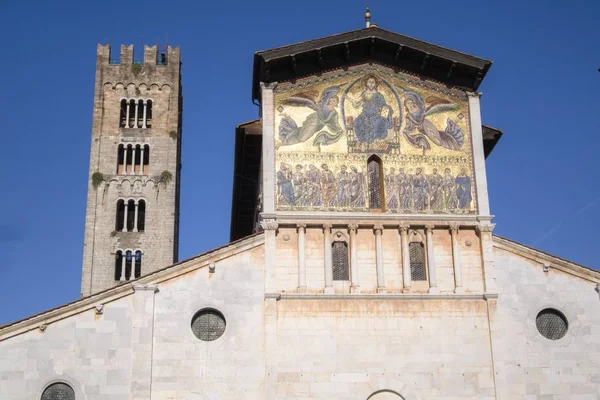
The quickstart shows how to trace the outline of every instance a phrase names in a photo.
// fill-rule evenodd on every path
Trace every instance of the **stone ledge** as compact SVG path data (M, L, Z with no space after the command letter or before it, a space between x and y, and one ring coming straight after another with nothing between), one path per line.
M265 299L288 300L480 300L497 299L499 295L490 293L482 294L332 294L313 294L287 293L265 293Z

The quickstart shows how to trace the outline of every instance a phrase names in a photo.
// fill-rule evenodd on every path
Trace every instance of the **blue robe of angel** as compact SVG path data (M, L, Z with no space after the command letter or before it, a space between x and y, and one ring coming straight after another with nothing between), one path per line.
M458 207L461 209L466 209L470 204L472 199L471 192L471 179L469 176L463 175L462 176L458 175L455 180L457 188L456 189L456 193L458 200Z
M367 94L365 90L360 97L363 102L362 107L362 111L358 117L354 120L354 130L356 139L361 142L370 142L387 137L388 129L392 129L392 111L391 107L387 105L384 97L378 92ZM389 109L387 117L382 116L381 111L385 108Z
M277 181L278 189L280 200L282 204L291 205L295 205L294 187L293 186L292 181L287 173L283 171L278 171L277 176Z

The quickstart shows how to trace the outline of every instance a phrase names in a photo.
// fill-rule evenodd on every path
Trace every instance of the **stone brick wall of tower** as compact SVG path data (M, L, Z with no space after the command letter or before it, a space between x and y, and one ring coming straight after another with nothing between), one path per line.
M144 47L144 62L135 67L133 62L134 46L121 46L120 63L112 62L110 45L98 45L88 190L81 294L85 296L119 284L115 277L115 255L117 250L142 250L142 275L169 265L177 260L181 139L181 120L182 104L180 66L180 49L169 47L166 52L167 65L157 65L157 47ZM117 200L130 198L146 200L145 232L116 232ZM152 128L120 128L121 99L152 99ZM149 164L144 175L138 173L125 174L117 169L119 145L148 145L150 150ZM92 185L92 176L96 171L103 175L103 182L96 188ZM165 170L171 174L170 182L160 178Z

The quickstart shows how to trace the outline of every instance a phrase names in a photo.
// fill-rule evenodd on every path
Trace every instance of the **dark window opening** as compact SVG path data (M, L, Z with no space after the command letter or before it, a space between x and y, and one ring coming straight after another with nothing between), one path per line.
M139 278L141 275L142 255L141 251L136 251L135 256L135 261L134 276L135 278Z
M118 231L123 231L124 227L124 219L125 205L124 200L118 200L117 204L116 215L116 219L115 230Z
M117 251L115 255L115 275L114 279L118 281L121 277L123 261L123 256L122 251Z
M136 105L136 101L132 99L133 100L129 100L129 127L132 128L136 126L135 123L136 122L135 117Z
M337 241L332 244L332 256L333 276L333 280L341 281L345 281L349 280L349 274L348 251L348 246L346 242Z
M125 280L131 280L132 264L133 259L131 250L126 252L125 273Z
M126 126L127 118L127 100L123 99L120 103L120 110L119 127L123 128Z
M414 242L409 244L409 254L411 273L411 280L416 281L426 281L427 279L426 273L425 256L425 251L423 243L418 242Z
M152 100L147 100L146 103L147 103L146 108L147 106L146 113L146 126L147 128L151 128L152 126L152 107L153 103Z
M142 128L143 127L144 115L144 101L142 100L138 100L136 106L137 104L137 123L136 127L138 128Z
M138 222L137 220L138 226L138 231L143 232L145 229L145 223L146 205L144 200L139 200L138 203Z
M382 183L381 162L377 156L371 156L368 161L367 171L368 177L368 185L369 207L372 210L382 210L383 199L382 198Z
M129 200L127 203L127 222L126 220L127 225L127 229L126 230L131 233L134 229L135 213L135 204L134 200Z
M143 169L144 175L149 175L149 165L150 153L150 149L149 145L144 145L144 151L143 164L144 168Z

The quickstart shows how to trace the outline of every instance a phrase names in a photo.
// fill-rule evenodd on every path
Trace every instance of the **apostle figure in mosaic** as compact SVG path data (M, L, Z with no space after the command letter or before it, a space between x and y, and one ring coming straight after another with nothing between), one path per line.
M455 211L458 205L458 200L456 194L456 185L455 178L451 174L451 168L445 168L441 186L442 198L442 210L449 212Z
M306 205L311 206L319 206L322 204L321 199L321 186L320 182L321 178L321 174L314 164L310 164L306 173Z
M285 163L280 163L280 169L277 173L277 183L278 203L282 205L295 205L294 188L292 182L292 174L291 169L289 165Z
M322 202L324 206L333 206L336 196L336 188L335 177L333 173L329 168L327 164L322 164L321 181L321 188Z
M438 174L438 169L434 167L432 175L428 176L429 193L429 197L430 209L433 211L438 211L443 209L442 183L442 176Z
M388 133L388 129L391 129L393 125L393 111L391 107L387 105L384 97L378 90L379 78L374 75L368 75L363 78L364 91L360 94L359 98L352 101L353 106L356 108L362 107L362 111L354 121L354 131L356 139L360 142L366 143L387 137Z
M406 174L403 168L400 168L396 179L398 183L399 196L399 205L401 210L408 210L412 208L412 196L413 198L412 189L412 180L410 176Z
M350 191L351 205L354 207L364 207L365 203L364 184L364 176L354 165L350 165Z
M292 181L294 189L295 204L298 206L306 206L306 179L303 172L303 166L298 164L295 171L292 176Z
M336 177L337 185L337 189L336 204L340 207L349 207L351 204L351 194L350 179L350 175L347 171L347 167L345 165L341 165L340 170Z
M451 119L447 119L447 125L445 131L439 131L431 121L426 117L439 113L458 110L458 106L438 97L431 96L426 99L429 105L426 109L425 102L419 94L414 91L404 91L406 115L407 119L406 125L403 131L404 136L410 144L414 147L423 149L423 153L431 148L429 141L430 140L437 145L452 150L460 150L464 142L464 135L461 129Z
M388 172L384 177L386 206L387 210L394 211L398 209L399 205L399 201L398 197L399 193L398 177L397 177L395 172L395 168L391 167Z
M458 199L458 208L463 210L467 209L470 205L472 199L471 190L471 179L466 173L466 169L462 168L459 175L455 178L456 186L456 195Z
M283 145L291 145L304 142L311 138L313 135L317 134L313 144L330 144L336 142L341 137L343 130L338 121L338 113L336 109L339 103L339 98L336 94L340 91L340 86L334 86L324 89L317 103L313 93L300 93L282 101L282 104L299 107L307 107L315 111L308 115L300 127L297 124L290 116L284 114L279 126L279 136ZM322 129L328 128L330 132Z
M422 168L417 168L415 174L412 178L413 194L413 206L416 211L424 211L427 207L428 181L422 173Z

